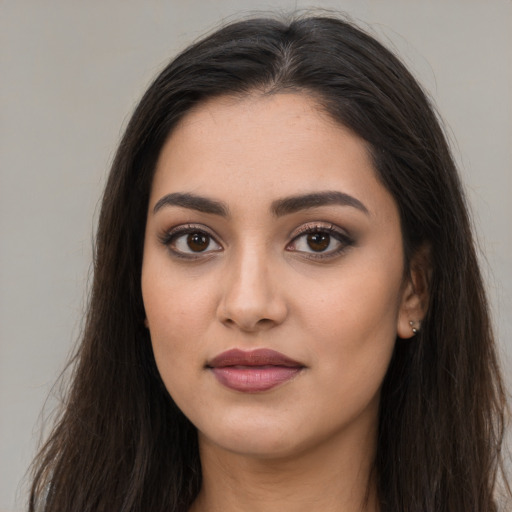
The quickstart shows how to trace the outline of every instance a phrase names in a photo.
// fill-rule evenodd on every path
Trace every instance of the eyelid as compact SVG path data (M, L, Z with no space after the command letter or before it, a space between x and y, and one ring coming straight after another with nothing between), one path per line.
M211 229L204 225L200 224L189 224L182 224L165 230L160 234L158 236L159 241L173 254L171 255L184 259L193 260L209 256L216 252L223 250L222 244L218 241L217 236L213 233ZM221 249L206 249L205 251L197 252L184 252L171 247L172 242L182 236L185 236L192 233L204 233Z
M353 245L355 241L352 236L347 233L347 231L337 226L331 222L317 221L302 225L292 233L291 240L287 245L287 249L291 252L295 252L306 258L316 260L335 258ZM304 251L298 251L288 248L298 240L305 235L318 232L328 234L339 242L340 247L326 252Z
M297 228L291 233L290 238L293 240L302 235L318 231L328 232L330 234L336 234L345 239L352 239L348 232L344 229L331 222L325 221L314 221L303 224Z
M304 224L294 230L290 236L291 240L286 246L286 251L298 253L302 257L314 260L333 258L339 255L354 244L354 239L343 229L331 222L323 221L317 221ZM178 225L164 231L158 235L159 240L170 251L172 255L183 259L194 260L210 256L214 253L224 250L223 246L219 241L217 236L207 225L187 223ZM297 250L290 247L303 236L308 234L321 232L326 233L331 236L338 242L340 246L325 252L305 251ZM218 248L211 249L207 248L205 251L193 252L183 251L172 247L172 243L180 237L192 233L203 233L209 237L212 242L218 246Z

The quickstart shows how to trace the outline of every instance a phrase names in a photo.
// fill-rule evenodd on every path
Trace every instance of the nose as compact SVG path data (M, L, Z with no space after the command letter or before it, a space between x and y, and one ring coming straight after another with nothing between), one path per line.
M279 282L278 269L273 266L268 256L253 247L245 250L234 262L230 262L230 267L226 272L226 279L223 285L223 292L218 311L218 316L221 322L229 327L236 327L245 332L256 332L269 329L283 323L288 313L287 303Z

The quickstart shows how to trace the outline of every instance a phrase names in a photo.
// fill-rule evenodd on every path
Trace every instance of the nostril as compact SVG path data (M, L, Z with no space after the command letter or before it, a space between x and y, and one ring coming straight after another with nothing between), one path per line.
M268 318L263 318L254 320L250 318L243 318L235 319L228 317L222 321L226 327L236 327L241 330L247 332L254 332L269 329L273 327L277 323L273 320Z
M265 318L258 320L257 324L262 327L275 325L273 324L275 323L273 320Z

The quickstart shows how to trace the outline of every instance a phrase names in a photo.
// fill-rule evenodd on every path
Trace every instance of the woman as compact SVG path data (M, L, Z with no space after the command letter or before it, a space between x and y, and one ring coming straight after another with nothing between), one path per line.
M191 46L166 67L145 94L126 129L107 184L99 222L93 287L82 344L76 357L74 379L63 415L38 459L30 508L48 511L207 511L211 510L476 511L497 511L496 480L500 474L505 402L486 303L461 186L444 135L423 91L396 57L355 26L339 19L308 17L285 22L262 18L231 24Z

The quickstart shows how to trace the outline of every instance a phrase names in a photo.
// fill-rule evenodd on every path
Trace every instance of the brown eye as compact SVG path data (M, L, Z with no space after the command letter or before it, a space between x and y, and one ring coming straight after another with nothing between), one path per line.
M302 233L295 236L285 250L297 253L303 257L318 260L327 260L338 256L347 248L354 244L353 239L339 228L333 225L328 225L324 226L318 225L310 226L306 225L301 228Z
M208 247L210 243L210 238L207 234L201 233L195 232L197 233L190 233L187 237L187 244L191 251L196 252L201 252L205 251Z
M325 250L329 247L331 239L330 235L326 233L320 232L312 233L307 235L307 243L310 249L316 252L321 252Z
M187 258L191 258L203 256L212 253L222 251L222 246L216 241L214 237L207 232L192 226L180 226L169 233L164 235L161 239L163 244L168 247L171 252L178 257Z

